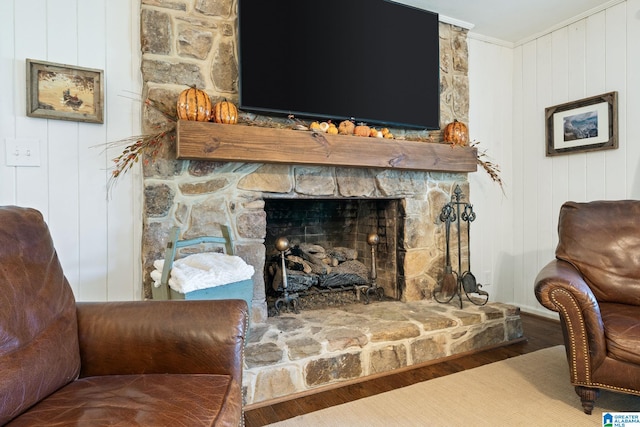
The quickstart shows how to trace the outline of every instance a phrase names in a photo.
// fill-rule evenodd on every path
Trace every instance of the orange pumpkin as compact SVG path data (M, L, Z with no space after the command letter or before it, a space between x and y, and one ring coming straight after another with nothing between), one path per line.
M232 102L225 100L218 102L214 105L212 119L215 123L232 124L236 124L238 121L238 110L236 106Z
M210 98L206 92L195 87L188 88L180 93L176 106L178 118L183 120L198 121L209 121L211 117L211 113L212 107Z
M443 134L444 141L454 145L466 146L469 138L468 129L466 125L458 120L454 120L454 121L445 126Z
M358 136L369 137L370 135L370 127L363 123L361 123L354 127L354 135Z

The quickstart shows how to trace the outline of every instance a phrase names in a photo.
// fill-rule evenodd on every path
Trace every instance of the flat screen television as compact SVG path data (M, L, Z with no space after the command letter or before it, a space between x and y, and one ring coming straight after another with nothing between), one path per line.
M415 129L438 129L440 112L439 51L438 14L387 0L240 0L238 5L239 45L239 105L242 110L265 114L288 115L309 119L338 121L348 119L364 123Z

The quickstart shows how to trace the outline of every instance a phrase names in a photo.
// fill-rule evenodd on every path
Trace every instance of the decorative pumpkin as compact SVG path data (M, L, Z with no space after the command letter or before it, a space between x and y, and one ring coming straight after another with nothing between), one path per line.
M329 123L329 129L328 127L327 132L328 134L332 134L334 135L339 133L338 129L334 123Z
M198 121L209 121L211 117L212 107L211 100L206 92L195 87L190 87L190 88L183 90L178 97L176 108L178 118L183 120Z
M466 146L469 138L468 129L466 125L458 120L454 120L454 121L445 126L443 134L444 141L449 143L453 145Z
M238 110L236 106L232 102L225 100L218 102L214 105L212 117L211 119L216 123L229 124L236 124L238 121Z
M319 132L321 131L321 127L319 122L315 121L309 125L309 129L312 131Z
M363 123L361 123L354 127L354 135L359 136L369 137L370 135L370 127Z
M342 135L352 135L354 132L355 125L352 121L348 120L343 120L345 121L340 122L338 126L338 133Z

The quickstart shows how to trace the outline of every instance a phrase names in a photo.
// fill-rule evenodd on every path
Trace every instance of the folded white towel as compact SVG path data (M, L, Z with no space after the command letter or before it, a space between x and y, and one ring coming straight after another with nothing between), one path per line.
M254 268L239 257L215 252L208 252L190 255L175 261L170 274L169 285L173 290L182 293L187 293L193 291L227 284L250 279L254 273ZM155 270L150 273L156 287L160 286L161 274L165 260L156 260L154 264Z

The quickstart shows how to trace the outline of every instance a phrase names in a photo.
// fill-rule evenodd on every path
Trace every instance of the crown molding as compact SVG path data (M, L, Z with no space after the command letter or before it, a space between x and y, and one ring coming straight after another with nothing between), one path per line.
M522 39L514 43L514 47L516 47L525 44L538 38L575 23L597 13L612 7L618 4L626 2L628 0L612 0L608 2L584 12L580 14L559 23L545 30Z
M471 30L475 25L469 22L453 18L443 15L439 14L438 17L439 17L439 21L445 23L460 27L469 30Z

